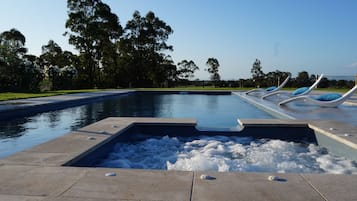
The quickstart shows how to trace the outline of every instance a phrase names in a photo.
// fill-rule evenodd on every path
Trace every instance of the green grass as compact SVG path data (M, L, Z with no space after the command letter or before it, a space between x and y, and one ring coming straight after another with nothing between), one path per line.
M82 90L62 90L45 92L37 93L18 93L12 92L0 93L0 101L10 100L21 99L29 98L42 97L53 96L66 94L79 93L86 92L90 92L101 91L98 89L84 89Z
M77 93L88 92L93 92L107 90L109 89L84 89L82 90L63 90L53 91L38 93L16 93L12 92L0 93L0 101L10 100L21 99L39 97L43 97L60 95L67 94ZM241 90L249 90L253 88L239 88L221 87L223 88L210 86L204 87L193 86L189 86L187 87L163 88L136 88L136 90L151 90L155 91L155 90L159 91L168 90L222 90L222 91L226 90L230 91ZM315 90L326 92L331 92L344 93L348 91L349 89L324 88L323 88L319 89ZM282 90L288 90L292 91L296 89L297 88L285 88Z

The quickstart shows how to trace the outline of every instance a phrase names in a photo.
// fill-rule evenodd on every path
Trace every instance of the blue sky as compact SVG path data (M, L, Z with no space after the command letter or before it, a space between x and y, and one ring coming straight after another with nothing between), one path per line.
M262 61L263 72L278 70L292 72L294 77L301 71L307 71L312 74L343 75L357 75L357 1L353 0L257 0L227 0L223 1L211 0L102 0L111 7L113 12L117 14L123 28L136 9L144 16L150 10L173 28L174 32L170 37L168 43L174 46L174 51L170 53L176 64L183 59L192 60L199 66L200 71L195 74L198 79L208 79L210 75L202 69L206 68L205 63L210 56L218 59L221 65L220 72L222 79L235 79L251 77L250 69L256 57ZM0 32L15 28L22 32L26 37L26 46L31 54L40 55L42 46L52 39L65 50L75 51L68 43L68 38L61 35L66 31L64 26L67 18L66 0L1 0L0 15Z

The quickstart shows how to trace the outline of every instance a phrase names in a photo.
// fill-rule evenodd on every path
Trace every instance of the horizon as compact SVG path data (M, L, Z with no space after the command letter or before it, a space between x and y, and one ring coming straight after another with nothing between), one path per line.
M357 26L352 26L356 23L357 15L357 1L345 0L337 2L329 0L325 1L320 0L314 1L303 0L298 2L277 0L267 2L253 1L238 1L218 2L211 0L199 0L192 2L186 0L169 2L161 0L154 1L134 0L129 1L119 0L103 0L119 18L120 26L125 27L126 22L132 18L132 14L137 10L144 16L148 11L153 11L155 15L172 27L174 33L169 37L168 44L173 45L174 51L169 53L176 64L185 59L194 61L200 69L195 75L194 79L207 80L210 75L204 71L206 67L205 63L209 57L217 58L220 64L219 72L223 80L232 80L251 78L250 70L255 59L260 59L265 73L277 70L291 72L293 77L297 77L297 72L306 71L311 75L324 73L328 76L355 76L357 72ZM64 49L77 54L73 47L68 44L68 38L61 35L66 31L64 22L68 19L66 1L56 0L51 1L45 0L30 1L12 0L3 0L0 10L0 18L5 20L0 25L0 32L8 31L12 28L19 30L26 38L25 47L29 49L28 54L40 55L42 46L52 39Z

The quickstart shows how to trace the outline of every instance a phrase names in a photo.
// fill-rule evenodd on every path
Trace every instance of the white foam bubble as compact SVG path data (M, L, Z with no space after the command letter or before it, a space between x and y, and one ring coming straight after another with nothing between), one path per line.
M250 138L218 136L211 137L203 136L196 138L180 138L164 136L160 138L152 138L138 142L126 143L119 143L114 147L114 151L104 160L97 166L106 167L137 168L152 169L183 170L193 171L197 170L218 171L222 172L231 171L260 172L302 173L323 173L346 174L357 174L357 165L355 161L348 160L328 154L327 149L319 147L313 144L308 145L278 140L267 140L265 139L257 140Z

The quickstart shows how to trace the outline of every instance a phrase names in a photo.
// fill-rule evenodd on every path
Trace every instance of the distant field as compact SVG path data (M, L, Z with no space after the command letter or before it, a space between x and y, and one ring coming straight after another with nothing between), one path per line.
M37 93L16 93L12 92L0 93L0 101L19 99L31 98L38 97L43 97L60 95L67 94L76 93L89 92L93 92L105 90L109 90L107 89L85 89L81 90L63 90L47 92ZM215 87L197 87L194 86L190 87L186 87L164 88L136 88L136 90L156 90L160 91L167 90L219 90L238 91L243 91L253 89L251 88L233 88L227 87L223 88ZM323 88L325 89L317 89L315 90L326 92L333 92L344 93L348 91L350 89ZM290 90L292 91L296 89L294 88L285 88L282 90Z

